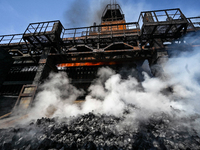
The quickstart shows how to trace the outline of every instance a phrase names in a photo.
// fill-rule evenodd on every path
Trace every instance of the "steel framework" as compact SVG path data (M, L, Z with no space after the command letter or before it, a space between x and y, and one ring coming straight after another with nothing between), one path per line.
M67 72L70 78L72 78L72 83L81 88L87 88L95 77L97 70L100 66L110 66L117 70L119 70L121 66L129 64L133 66L139 61L149 60L150 65L153 65L159 57L163 57L167 56L168 45L170 45L175 41L182 41L181 37L186 34L199 31L200 27L200 17L186 18L179 8L171 9L141 12L137 22L121 23L117 23L107 24L103 22L108 21L116 21L125 19L118 4L115 8L119 11L114 13L118 16L116 17L111 16L111 20L106 20L106 16L110 16L105 10L102 19L103 23L101 25L85 27L65 29L59 20L34 23L30 23L24 33L20 34L4 35L0 35L0 47L9 54L13 61L11 66L1 86L0 91L0 95L9 95L18 96L23 85L34 85L36 88L48 75L52 71L56 72L63 71ZM106 9L107 11L113 9L109 4Z

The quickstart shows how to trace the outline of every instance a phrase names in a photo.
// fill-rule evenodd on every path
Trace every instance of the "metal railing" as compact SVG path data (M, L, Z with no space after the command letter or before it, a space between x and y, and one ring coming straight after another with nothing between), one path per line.
M55 24L58 23L60 24L60 29L61 34L58 34L63 41L68 40L76 40L92 38L101 38L108 36L112 37L117 36L127 36L133 34L138 35L136 34L140 35L140 28L142 31L142 25L154 22L158 23L162 22L167 23L173 22L174 23L182 21L185 23L188 23L188 29L196 30L200 28L200 17L196 17L186 18L179 8L174 9L159 10L153 11L147 11L141 12L141 13L139 17L138 22L122 23L118 24L114 24L102 25L85 27L65 29L62 25L59 20L34 23L30 23L29 25L23 34L22 34L0 35L0 46L9 46L14 45L16 46L26 44L23 38L23 36L30 34L36 34L34 35L45 34L53 34ZM41 36L37 38L43 38L45 37ZM109 4L108 8L112 7ZM161 28L161 25L158 26Z
M134 30L134 32L139 34L140 31L139 26L137 22L132 22L130 23L115 24L107 25L103 25L86 27L76 28L72 28L66 29L62 28L62 31L60 37L63 41L64 40L67 38L71 38L76 39L77 37L82 38L94 37L99 36L99 38L103 36L110 35L110 36L119 35L126 35L131 34ZM54 22L56 21L51 21L51 22L31 23L25 31L25 33L23 34L2 35L0 37L0 45L4 46L9 46L12 44L20 45L25 44L26 44L23 38L24 35L32 33L33 34L48 33L46 32L52 31Z
M141 26L143 23L147 23L158 22L156 23L165 22L170 22L183 21L187 21L186 17L185 16L178 7L174 9L157 10L153 11L147 11L141 12L138 20L138 22Z
M193 17L187 18L188 22L189 22L188 29L189 30L195 30L195 31L200 29L200 16L198 17Z
M110 37L117 35L127 35L135 32L139 34L140 30L139 26L137 22L133 22L129 23L115 24L105 25L93 26L87 27L75 28L65 29L61 37L63 40L73 38L74 40L78 37L86 38L90 38L98 36L99 38L108 35L112 36Z
M61 24L59 20L54 20L56 21L48 21L44 22L30 23L29 25L25 31L24 34L37 33L37 34L42 33L47 33L53 30L53 28L55 24L55 23L59 23Z
M0 45L4 45L9 46L12 44L15 44L20 45L24 43L25 45L25 41L23 39L23 34L12 34L10 35L0 35Z

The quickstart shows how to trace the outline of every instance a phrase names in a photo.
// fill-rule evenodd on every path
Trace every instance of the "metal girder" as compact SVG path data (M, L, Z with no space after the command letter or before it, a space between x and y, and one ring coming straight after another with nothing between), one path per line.
M34 99L37 88L37 86L33 85L24 85L22 88L16 103L15 104L14 109L13 107L13 112L18 111L25 111L25 113L29 106L32 104L33 99Z
M20 63L14 63L7 74L7 78L2 85L0 90L0 94L7 95L19 95L18 105L22 102L22 106L27 106L35 94L29 93L31 96L27 99L27 93L22 92L26 87L21 86L25 84L33 84L34 90L36 90L37 86L48 76L51 71L57 72L60 71L65 71L72 79L72 84L82 87L87 89L97 73L98 67L103 66L109 66L117 69L121 65L131 64L133 68L135 62L147 59L150 63L157 60L153 57L157 54L158 50L166 50L163 44L166 40L170 42L178 38L179 38L187 32L193 32L200 29L194 25L199 23L192 20L197 18L186 18L180 9L168 9L162 10L141 12L138 22L123 23L109 24L85 27L65 29L59 21L52 21L33 23L31 22L23 34L4 35L0 36L0 47L4 47L9 52L16 52L21 54L11 56L16 61L23 61ZM36 67L32 70L31 70L32 66ZM164 21L159 19L164 18ZM59 71L58 67L62 68ZM61 66L63 62L65 65ZM8 41L4 41L5 38ZM17 49L14 51L11 49ZM20 94L21 87L22 89Z
M170 37L173 41L178 36L182 36L181 30L184 26L184 32L196 31L198 28L194 24L198 24L198 22L192 21L200 18L200 17L196 17L186 18L179 8L171 9L149 11L141 12L138 22L134 22L117 24L102 25L77 28L64 29L62 25L59 20L53 21L33 23L29 24L23 35L23 38L20 39L19 43L13 43L16 36L20 34L12 35L6 35L0 36L0 46L4 47L7 49L18 46L19 49L23 49L19 46L23 45L22 40L25 40L24 46L27 42L27 48L31 46L35 47L37 45L41 50L43 46L44 47L49 47L51 46L56 48L54 49L59 49L59 46L64 47L68 47L77 46L83 44L88 48L92 50L96 49L100 49L108 47L112 43L118 41L122 41L126 43L131 46L135 46L130 43L134 40L137 42L143 39L147 40L155 38L165 39ZM55 42L48 36L51 35L58 29L53 30L55 23L60 24L61 28L60 32L62 32L62 37L58 37ZM155 35L160 32L158 28L160 26L166 26L166 30L165 30L164 34ZM178 27L177 32L174 37L174 35L171 30L172 26L176 27L177 25L181 25L181 27ZM147 22L145 20L145 14L151 15L155 18ZM45 36L49 43L44 43L36 36ZM3 39L7 36L11 37L7 44L1 44ZM148 34L144 34L144 30L152 26L152 31ZM123 30L119 31L114 30L114 28L119 26L123 26ZM139 24L141 18L143 23L140 31ZM103 28L110 28L110 31L103 31ZM166 20L160 21L160 17L165 17ZM40 45L35 44L33 40L34 38ZM188 31L187 27L188 25L193 26ZM124 25L126 28L131 27L130 29L124 29ZM141 43L137 44L141 46ZM56 51L60 53L60 50ZM164 13L160 15L159 13ZM92 47L89 45L93 45ZM33 35L33 37L30 36ZM72 37L69 36L72 35Z

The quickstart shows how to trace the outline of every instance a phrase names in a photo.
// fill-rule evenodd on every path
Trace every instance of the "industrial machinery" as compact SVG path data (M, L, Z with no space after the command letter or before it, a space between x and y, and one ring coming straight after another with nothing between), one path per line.
M196 33L200 28L200 17L186 18L179 8L171 9L141 12L138 21L134 22L127 22L119 4L108 4L103 12L100 25L85 27L65 29L59 20L34 23L30 23L24 33L20 34L4 35L0 35L0 51L1 55L0 60L0 81L1 109L0 114L1 118L6 117L9 112L14 108L19 107L25 109L29 107L33 101L37 88L48 76L50 72L58 72L62 71L66 72L71 80L72 84L78 88L87 89L96 75L98 68L104 66L108 66L119 72L121 67L125 66L129 66L137 68L137 62L140 61L148 60L150 66L154 65L158 59L169 56L167 52L174 48L169 49L169 45L173 43L180 43L183 35L190 33ZM156 75L156 70L151 72ZM195 42L191 44L196 45Z

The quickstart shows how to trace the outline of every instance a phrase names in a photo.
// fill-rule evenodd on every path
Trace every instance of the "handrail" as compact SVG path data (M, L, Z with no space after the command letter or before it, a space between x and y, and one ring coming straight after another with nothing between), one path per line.
M144 23L144 20L151 20L149 21L145 21L145 23L152 22L157 22L168 21L168 22L176 20L182 20L186 22L187 22L187 20L185 16L179 8L172 8L174 9L169 9L157 10L147 11L143 11L140 13L138 21L139 23L142 22Z
M99 27L113 26L122 25L127 25L134 24L138 24L138 22L130 22L128 23L123 23L115 24L101 25L92 26L84 27L73 28L63 29L65 30L69 30L82 29L90 28Z

